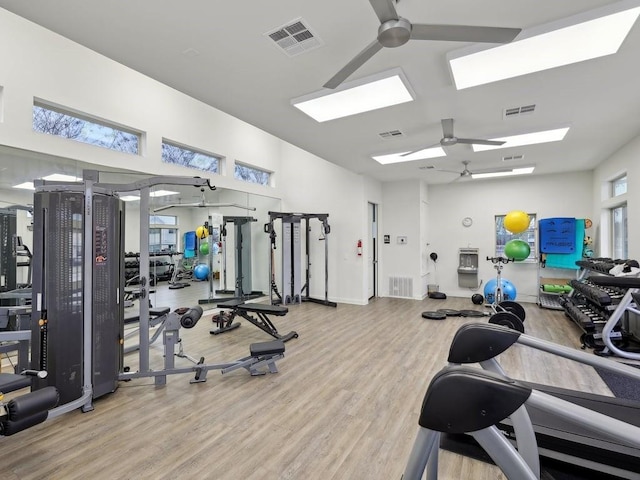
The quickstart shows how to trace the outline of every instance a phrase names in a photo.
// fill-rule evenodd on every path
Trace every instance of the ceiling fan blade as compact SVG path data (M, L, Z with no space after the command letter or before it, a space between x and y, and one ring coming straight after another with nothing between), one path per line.
M465 144L485 145L496 146L500 146L507 142L503 141L499 141L489 140L478 139L458 138L456 143Z
M474 26L454 25L444 25L412 24L411 39L416 40L453 41L467 42L490 43L510 43L521 31L521 29L515 28L489 27Z
M454 137L453 130L453 120L454 119L451 118L447 119L443 119L441 120L443 135L443 137L447 138L451 138Z
M344 67L328 81L324 85L324 87L334 89L337 87L352 74L374 55L384 47L376 39L355 57Z
M427 149L436 147L440 147L440 143L436 143L428 146L424 146L412 151L399 155L402 157L406 157L414 154Z
M369 0L371 5L373 8L381 23L383 23L389 20L396 20L399 18L396 10L393 4L392 0Z

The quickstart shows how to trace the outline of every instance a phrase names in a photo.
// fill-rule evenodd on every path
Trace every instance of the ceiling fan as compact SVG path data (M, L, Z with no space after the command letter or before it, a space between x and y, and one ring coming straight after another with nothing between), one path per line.
M200 202L188 203L182 203L170 204L158 207L153 210L154 213L162 211L170 208L179 207L194 207L205 208L228 207L234 207L254 211L256 210L256 207L251 207L235 203L207 203L205 198L204 189L201 189L202 198Z
M486 145L499 146L503 145L505 141L488 140L484 139L460 138L455 136L453 126L454 120L450 118L441 120L443 136L438 143L443 147L449 147L458 144L467 144ZM429 148L438 144L427 146L404 154L401 156L408 156L413 154L426 148Z
M470 161L466 160L461 162L464 166L462 172L458 171L442 169L438 169L433 166L420 167L421 169L430 170L434 170L442 172L455 173L459 176L453 180L453 182L463 180L471 179L473 174L468 168Z
M520 33L521 29L517 28L487 27L477 26L453 25L414 24L408 20L398 15L394 6L395 0L369 0L380 21L377 38L371 43L326 83L323 87L333 89L337 87L375 54L384 47L393 48L403 45L410 40L452 41L486 43L509 43Z

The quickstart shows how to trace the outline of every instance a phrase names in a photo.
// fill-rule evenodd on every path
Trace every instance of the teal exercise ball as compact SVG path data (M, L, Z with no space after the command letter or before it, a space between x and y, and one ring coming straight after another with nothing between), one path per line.
M199 264L194 268L193 273L193 274L197 280L207 280L209 276L209 267L205 264Z
M512 259L516 261L520 261L524 260L529 257L530 251L530 247L528 243L523 240L519 239L513 239L506 243L504 249L504 253L507 258Z

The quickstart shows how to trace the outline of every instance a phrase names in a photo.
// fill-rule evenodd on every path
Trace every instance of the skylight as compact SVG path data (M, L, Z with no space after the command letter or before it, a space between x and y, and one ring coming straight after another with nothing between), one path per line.
M477 179L508 176L518 175L529 174L533 172L535 167L523 167L521 168L516 168L508 170L497 171L484 173L472 173L472 178Z
M319 122L323 122L403 103L413 101L415 97L404 75L398 68L389 72L351 82L344 83L337 91L328 89L291 100L292 105Z
M449 62L455 85L458 90L584 61L616 53L640 14L640 7L637 0L620 2L521 32L516 41L481 51L475 46L448 54Z
M424 159L441 157L446 156L446 154L442 147L434 147L432 148L427 148L416 152L410 155L407 155L408 152L401 152L397 153L375 156L371 157L382 165L406 162Z
M475 152L529 145L559 141L563 140L570 127L565 128L562 128L550 130L497 138L493 138L490 140L504 141L505 143L499 146L473 144L472 147Z

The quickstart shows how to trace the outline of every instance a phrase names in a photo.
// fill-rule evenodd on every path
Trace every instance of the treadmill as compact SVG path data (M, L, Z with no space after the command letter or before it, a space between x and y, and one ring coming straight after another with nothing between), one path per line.
M574 478L613 478L640 479L640 437L636 443L625 443L559 415L550 415L533 407L527 407L534 430L543 469L549 464L552 470L566 470L567 464L572 465L567 471L575 473L582 471L596 476L582 475ZM460 328L453 339L448 360L452 364L479 363L485 369L508 377L494 358L515 343L531 347L596 367L615 372L640 381L640 370L617 362L545 341L499 325L478 323L465 325ZM533 383L519 381L521 384L635 426L640 427L640 402ZM442 434L440 446L444 449L483 460L492 461L472 438L464 434ZM516 440L512 422L507 418L497 425L504 435L515 444ZM551 473L545 478L555 478Z

